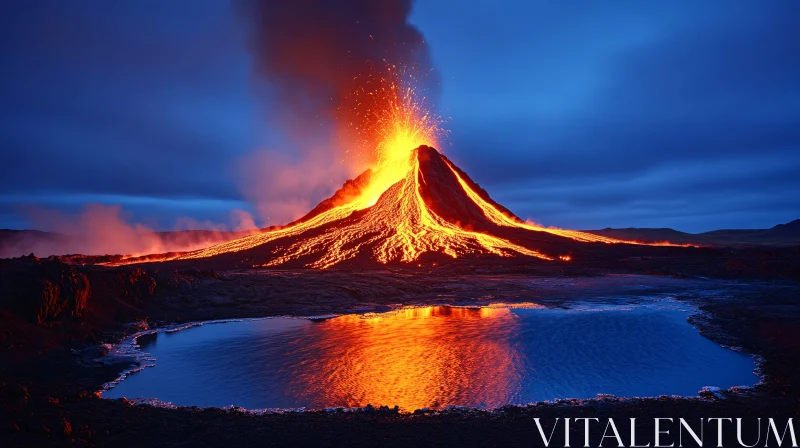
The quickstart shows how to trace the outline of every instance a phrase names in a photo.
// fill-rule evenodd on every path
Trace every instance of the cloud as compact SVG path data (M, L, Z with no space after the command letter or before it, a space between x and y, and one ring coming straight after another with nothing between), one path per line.
M238 200L239 196L235 184L224 168L240 154L255 146L253 107L250 96L248 57L230 5L219 2L194 2L190 11L184 6L150 2L123 4L93 1L68 6L59 1L39 1L2 5L9 14L0 14L0 48L4 61L4 79L0 86L4 100L0 110L0 144L3 148L4 163L0 165L0 190L4 196L52 192L57 196L102 194L136 198L144 196L174 199Z
M799 6L792 4L714 4L675 16L671 6L661 6L640 19L635 11L607 5L590 24L567 35L545 26L538 36L548 48L511 43L522 68L532 61L527 77L511 78L499 87L489 81L488 89L518 90L518 95L487 103L495 113L472 118L472 112L465 112L468 122L460 121L457 109L453 111L453 159L518 214L559 226L590 227L675 224L686 230L709 230L716 227L759 227L797 218L800 186L791 172L800 166L800 62L795 56L800 50ZM537 21L556 20L569 16L562 7L538 8ZM578 92L554 97L546 94L551 87ZM652 27L646 34L631 27L634 22ZM573 50L562 58L546 49ZM591 54L579 53L582 46L599 50ZM447 56L442 56L442 71L447 71ZM563 74L562 80L549 76L553 72ZM435 57L436 52L436 35L431 35ZM584 54L575 62L573 55Z

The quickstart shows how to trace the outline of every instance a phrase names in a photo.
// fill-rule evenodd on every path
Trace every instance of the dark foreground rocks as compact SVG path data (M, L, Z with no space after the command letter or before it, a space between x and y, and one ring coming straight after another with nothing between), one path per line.
M682 418L691 421L716 417L755 419L799 417L800 401L798 361L800 357L800 288L793 280L764 280L764 276L745 275L719 283L697 278L691 267L702 262L673 260L659 266L683 267L686 278L615 275L588 265L548 271L540 265L492 262L359 271L261 270L219 271L167 264L113 268L67 264L63 260L27 258L0 261L0 442L5 446L543 446L534 419L538 417L548 430L557 418L614 418L624 441L629 439L629 418L637 418L637 443L653 442L653 417ZM100 342L114 342L135 329L196 320L275 315L316 315L385 308L402 304L484 303L534 301L552 306L623 292L633 283L657 291L681 291L680 297L703 311L693 322L707 338L763 356L764 382L753 390L687 399L665 397L642 400L601 399L505 408L493 412L469 410L404 415L385 409L257 415L234 409L161 408L99 398L97 392L103 383L112 380L129 364L108 362ZM583 424L572 424L572 446L583 446ZM597 446L604 430L592 429L591 446ZM734 432L729 430L725 446L739 446ZM714 294L689 294L693 290L715 290ZM716 446L716 439L708 434L706 446ZM746 257L745 265L759 260ZM617 446L612 439L602 445ZM746 436L756 428L745 428Z

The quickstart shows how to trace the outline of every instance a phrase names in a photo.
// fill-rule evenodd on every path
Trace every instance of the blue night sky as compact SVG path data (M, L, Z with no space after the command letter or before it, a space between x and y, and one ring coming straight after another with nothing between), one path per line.
M416 2L411 20L424 35L442 86L436 104L452 134L441 150L515 214L548 225L584 229L611 227L668 227L694 232L723 228L762 228L800 218L800 2L709 1L630 2L458 1L431 0ZM18 1L0 5L0 52L2 56L0 102L0 228L43 227L30 216L40 209L76 212L86 203L121 205L128 219L159 229L170 229L188 217L200 223L227 223L231 209L252 211L260 225L279 223L253 201L269 201L270 195L253 194L253 185L269 187L271 177L281 177L282 161L296 161L310 151L285 134L280 118L282 111L257 89L240 15L225 1ZM324 183L302 182L292 185L309 205L331 193L348 176L333 168ZM270 148L271 157L253 157L262 148Z

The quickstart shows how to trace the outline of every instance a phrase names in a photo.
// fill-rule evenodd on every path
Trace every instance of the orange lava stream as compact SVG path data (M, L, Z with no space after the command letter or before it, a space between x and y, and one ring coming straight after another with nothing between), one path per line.
M495 224L502 226L520 228L528 230L545 232L573 239L578 241L585 242L622 243L626 243L626 241L618 240L585 232L557 229L546 228L537 226L533 226L526 223L520 222L508 216L486 201L469 186L449 162L446 162L448 166L457 179L463 190L468 196L483 212L486 218Z
M587 232L535 226L513 219L486 201L471 188L463 179L452 165L446 160L447 165L456 177L460 185L473 202L480 207L487 219L500 226L513 227L534 231L541 231L569 238L583 242L600 242L610 244L630 244L660 246L672 246L689 247L692 245L684 244L675 244L667 242L644 243L644 242L621 240L594 234Z

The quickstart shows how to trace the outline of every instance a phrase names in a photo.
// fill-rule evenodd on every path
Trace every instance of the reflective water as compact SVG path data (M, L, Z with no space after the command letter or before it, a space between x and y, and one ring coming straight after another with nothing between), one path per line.
M724 348L700 335L686 320L689 312L673 308L643 307L554 310L534 306L527 308L476 308L426 307L375 315L350 315L320 321L280 318L204 325L172 333L161 333L140 338L141 349L156 358L154 367L137 372L106 393L106 397L155 398L178 405L217 406L236 405L251 409L349 407L372 405L398 405L404 410L460 405L489 408L559 398L588 398L600 393L622 396L695 395L704 386L753 385L756 381L753 358Z

